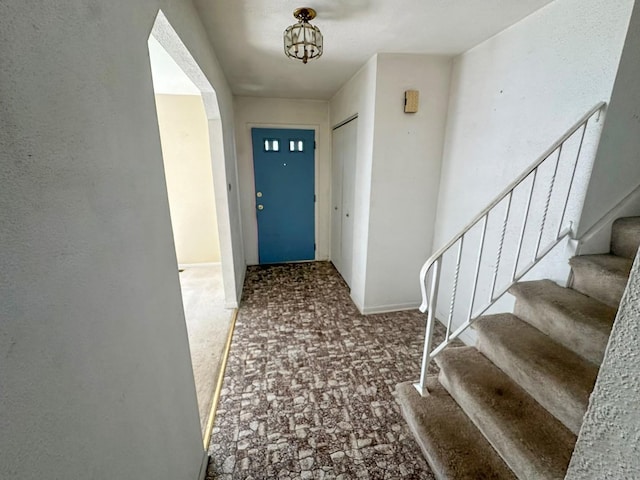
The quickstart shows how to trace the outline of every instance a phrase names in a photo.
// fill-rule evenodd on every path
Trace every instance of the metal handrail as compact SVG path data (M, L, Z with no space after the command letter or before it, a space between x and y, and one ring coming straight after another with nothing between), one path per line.
M582 126L589 119L596 113L606 106L606 102L602 101L595 106L586 114L582 117L557 141L538 158L532 165L513 181L486 207L472 220L454 237L444 246L438 250L426 261L421 270L420 275L423 302L420 307L420 311L424 313L427 309L425 282L427 272L434 262L448 250L466 233L470 230L521 183Z
M571 194L577 166L581 155L587 127L590 119L597 113L599 122L601 110L606 106L606 102L600 102L585 114L555 142L528 168L514 180L455 236L427 260L420 271L420 281L422 296L422 303L419 308L423 313L428 312L420 382L415 386L422 395L426 390L426 377L429 364L434 357L473 323L473 319L485 313L514 284L532 268L561 241L572 232L572 225L562 228ZM510 283L495 294L496 281L501 260L504 240L514 192L529 176L533 176L520 233L515 262ZM581 136L577 154L574 162L568 191L565 199L555 240L540 251L540 245L547 218L563 147L582 127ZM557 157L546 199L541 226L536 243L533 259L521 271L517 271L531 204L539 167L557 151ZM505 211L495 267L491 284L491 293L488 304L474 315L473 310L489 215L495 208L506 200L507 205ZM482 221L482 229L468 316L462 326L451 333L453 313L455 307L461 258L465 236ZM438 296L442 257L458 243L452 294L446 328L446 335L443 343L431 351L435 317L435 304ZM428 275L431 270L432 274L431 292L427 293Z

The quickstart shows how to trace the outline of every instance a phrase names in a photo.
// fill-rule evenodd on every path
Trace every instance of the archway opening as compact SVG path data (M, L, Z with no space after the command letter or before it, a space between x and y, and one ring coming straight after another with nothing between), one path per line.
M203 439L207 444L213 416L215 393L223 365L224 352L234 310L224 307L234 302L234 293L225 288L225 275L233 271L233 254L220 238L230 228L223 220L229 218L224 161L222 126L216 93L163 14L159 12L148 40L149 52L170 213L188 337Z

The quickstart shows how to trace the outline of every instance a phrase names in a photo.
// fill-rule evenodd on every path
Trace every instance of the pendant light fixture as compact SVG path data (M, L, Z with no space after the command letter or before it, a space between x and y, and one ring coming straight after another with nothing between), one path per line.
M296 9L293 13L293 16L298 19L298 23L289 26L284 32L284 51L287 56L294 59L301 60L305 64L311 59L320 57L323 52L323 37L318 27L312 25L308 22L316 17L316 12L313 8L304 7Z

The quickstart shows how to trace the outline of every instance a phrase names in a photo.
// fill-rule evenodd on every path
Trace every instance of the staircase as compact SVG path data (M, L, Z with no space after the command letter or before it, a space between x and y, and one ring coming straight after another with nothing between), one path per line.
M437 479L560 479L564 478L606 347L611 327L631 269L633 259L640 244L640 217L616 219L612 229L611 254L577 256L570 260L573 278L573 288L563 288L548 280L515 283L508 291L517 298L514 313L482 316L472 323L478 339L475 347L447 347L434 358L440 369L438 376L427 376L428 395L422 397L411 382L399 384L396 389L396 397L404 416Z

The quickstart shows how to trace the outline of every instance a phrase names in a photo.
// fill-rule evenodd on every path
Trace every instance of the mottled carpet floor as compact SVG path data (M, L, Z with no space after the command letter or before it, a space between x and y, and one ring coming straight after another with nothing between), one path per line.
M325 262L249 267L209 449L210 457L207 479L273 478L294 479L386 479L405 478L430 479L434 477L407 428L392 394L397 383L418 378L424 331L425 316L416 311L361 316L350 299L348 288L332 265Z

